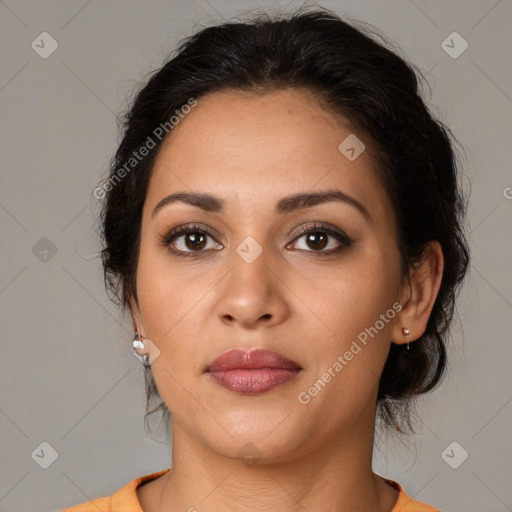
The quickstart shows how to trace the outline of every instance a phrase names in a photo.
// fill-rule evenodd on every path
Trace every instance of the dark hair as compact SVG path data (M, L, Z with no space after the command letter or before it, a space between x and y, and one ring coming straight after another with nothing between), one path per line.
M310 92L323 107L344 117L366 142L375 163L375 170L393 206L396 219L402 276L407 280L411 266L421 261L427 242L439 240L444 256L444 271L440 288L424 334L411 345L407 356L402 345L392 344L381 378L378 393L378 418L400 431L413 430L410 421L411 405L415 397L436 387L444 374L447 361L445 342L455 307L455 300L469 265L469 249L462 226L466 206L457 170L458 166L449 129L431 115L420 96L418 79L412 66L388 48L389 44L378 32L353 22L349 24L330 11L318 7L312 10L302 8L292 14L270 15L263 13L244 22L238 21L205 28L181 42L175 53L161 69L156 71L136 95L122 122L122 139L112 160L102 195L105 199L101 214L102 258L106 291L113 291L113 301L127 308L131 298L137 300L136 279L142 212L152 167L163 140L153 136L157 127L165 124L182 106L210 92L235 90L262 94L276 89L293 88ZM149 412L150 399L160 398L151 371L146 369L147 415L161 408L168 419L169 411L163 402ZM134 154L152 137L155 143L144 158L133 160Z

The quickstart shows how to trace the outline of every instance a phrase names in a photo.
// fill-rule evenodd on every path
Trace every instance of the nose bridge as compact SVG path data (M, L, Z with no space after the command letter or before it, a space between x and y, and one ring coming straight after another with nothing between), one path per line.
M272 276L276 273L272 268L271 254L269 249L265 249L252 239L246 239L238 245L233 256L233 269L232 273L234 278L242 284L247 283L254 287L260 284L263 286L270 284L268 277Z
M236 249L236 254L232 254L233 262L233 269L231 273L231 277L230 288L241 297L249 296L263 300L268 298L276 284L274 281L276 272L271 269L270 251L264 249L250 240L244 240Z
M248 326L265 318L267 322L281 322L287 310L286 303L281 283L277 277L278 273L277 269L273 267L275 261L270 252L266 250L255 241L249 237L241 242L233 252L232 257L233 267L220 292L220 296L217 302L217 313L221 320L237 321Z

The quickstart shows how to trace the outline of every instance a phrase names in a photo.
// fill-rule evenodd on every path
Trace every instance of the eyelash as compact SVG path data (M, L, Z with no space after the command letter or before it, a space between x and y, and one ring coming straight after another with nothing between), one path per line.
M307 251L300 249L298 250L309 253L313 253L316 256L324 256L336 254L352 246L354 240L349 237L342 231L336 229L325 223L316 223L301 228L295 237L292 242L294 243L307 234L320 232L331 236L339 241L340 245L334 249L327 251L315 251L311 250ZM206 234L215 239L216 233L206 226L202 226L195 224L191 225L184 225L173 229L168 233L162 237L161 241L162 245L171 251L174 255L188 257L199 257L209 251L182 251L171 247L171 243L174 239L187 234L194 233Z

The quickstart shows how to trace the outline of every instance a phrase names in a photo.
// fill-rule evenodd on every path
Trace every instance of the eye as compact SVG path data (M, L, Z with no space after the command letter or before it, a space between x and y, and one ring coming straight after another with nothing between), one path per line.
M163 245L169 248L171 252L181 255L189 255L185 253L193 253L206 252L206 250L220 250L223 246L215 241L214 237L215 235L209 228L196 225L184 225L171 230L162 240Z
M174 254L180 256L198 256L202 253L222 249L223 245L217 242L215 238L217 235L208 227L195 224L179 226L173 229L161 239L162 245L167 248ZM299 230L299 234L287 248L298 249L305 252L316 253L320 256L337 253L351 246L355 242L342 231L328 224L322 223L303 227Z
M293 248L305 251L322 254L331 254L339 252L344 249L349 247L353 244L353 240L340 230L334 228L327 224L322 223L311 226L306 226L300 230L300 236L296 237L292 244ZM303 239L303 243L297 243L299 242Z

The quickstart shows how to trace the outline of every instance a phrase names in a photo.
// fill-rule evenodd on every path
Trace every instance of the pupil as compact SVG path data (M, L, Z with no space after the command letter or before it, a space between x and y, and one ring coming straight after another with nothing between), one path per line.
M320 232L316 232L308 235L307 240L309 245L311 243L313 247L312 248L318 249L322 249L326 246L327 242L327 237ZM187 241L186 243L188 248L203 248L205 240L203 235L199 234L189 233L187 236Z
M314 246L315 244L314 238L320 238L320 244L316 243L316 247L312 247L314 248L321 249L325 247L327 242L327 237L323 235L323 234L319 232L314 232L316 233L311 233L308 237L308 243L312 241Z
M204 237L205 238L202 234L198 234L190 233L187 236L187 247L190 248L200 248L204 247ZM190 244L188 244L189 240L193 241L192 242L191 246Z

